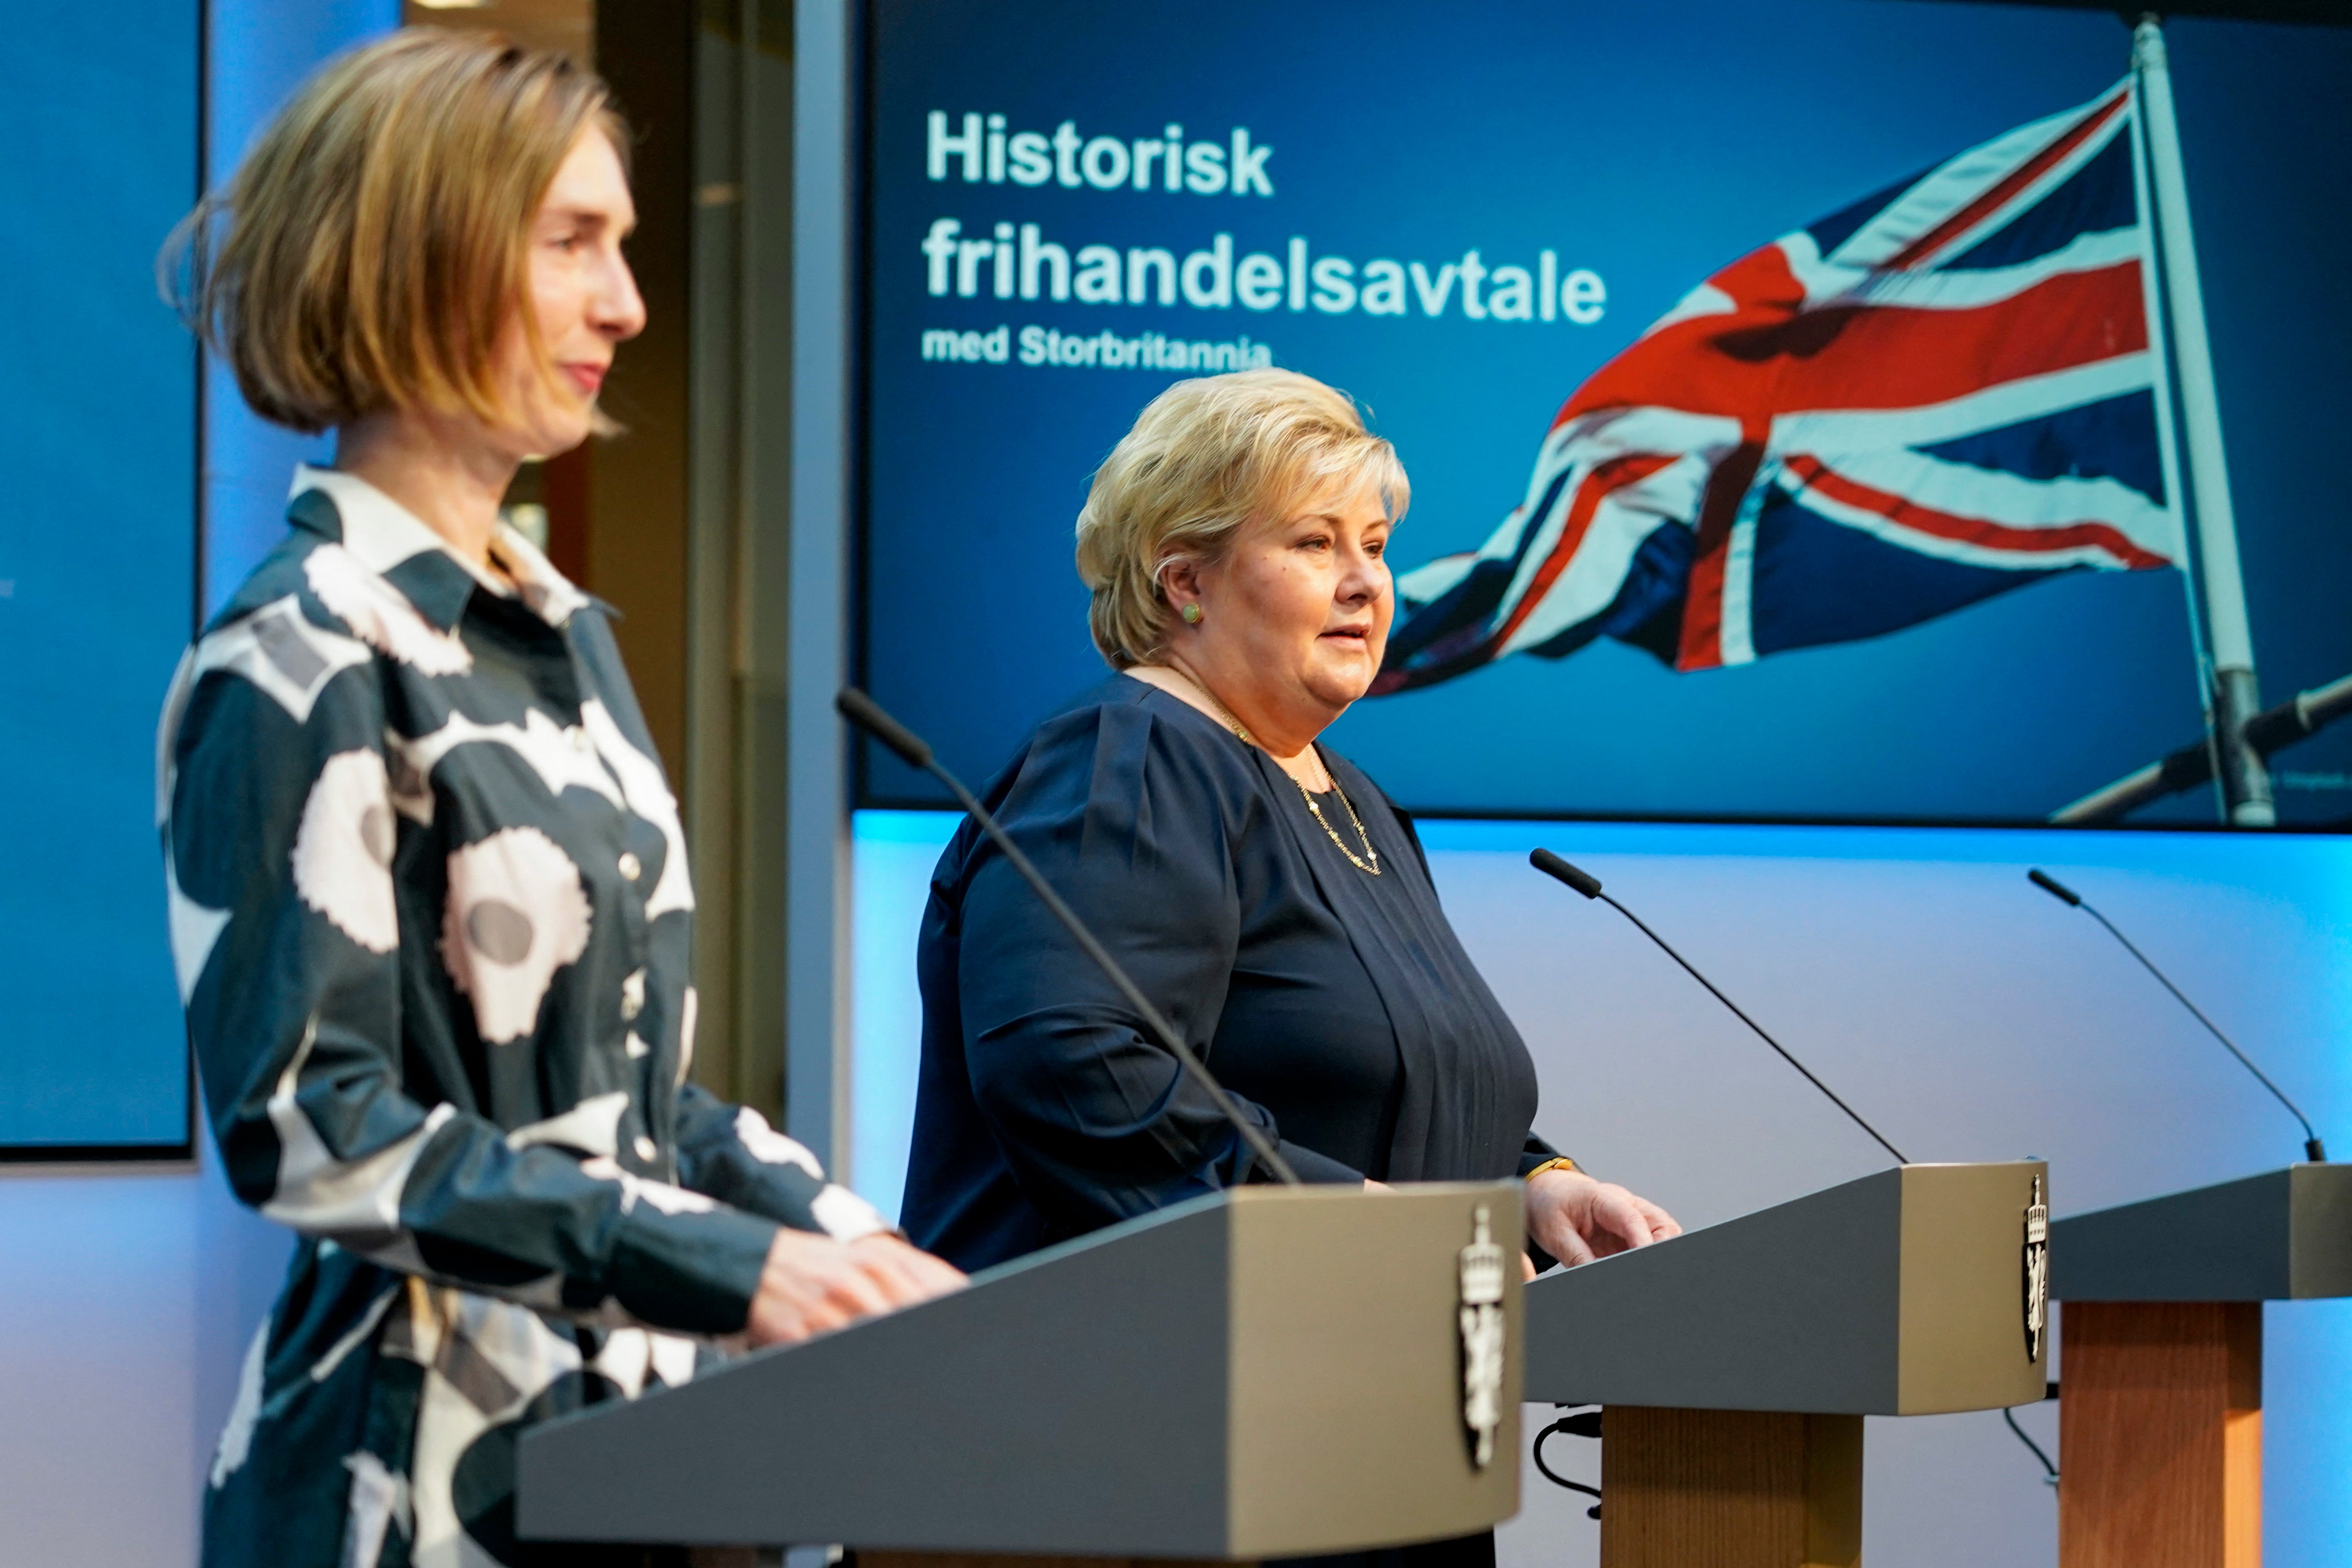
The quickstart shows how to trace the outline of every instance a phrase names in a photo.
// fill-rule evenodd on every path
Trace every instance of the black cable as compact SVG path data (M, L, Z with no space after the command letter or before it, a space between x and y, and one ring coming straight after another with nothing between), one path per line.
M1532 1447L1531 1457L1538 1471L1549 1480L1559 1487L1589 1495L1597 1500L1587 1511L1587 1517L1598 1520L1601 1512L1600 1503L1602 1494L1599 1489L1561 1477L1545 1463L1542 1446L1549 1436L1562 1433L1598 1437L1599 1411L1591 1411L1564 1417L1549 1426L1537 1435Z
M2031 1450L2045 1470L2044 1484L2054 1487L2060 1485L2060 1471L2043 1449L2015 1421L2012 1411L2019 1406L2003 1408L2003 1418L2014 1435ZM2061 1384L2055 1380L2045 1383L2044 1402L2058 1399L2061 1395Z
M2053 1486L2059 1485L2060 1473L2047 1454L2015 1421L2012 1407L2005 1407L2002 1412L2004 1421L2021 1442L2031 1450L2045 1469L2044 1484Z

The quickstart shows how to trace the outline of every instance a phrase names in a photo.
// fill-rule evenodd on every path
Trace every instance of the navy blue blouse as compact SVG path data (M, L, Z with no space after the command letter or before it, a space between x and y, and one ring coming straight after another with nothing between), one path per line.
M1526 1047L1446 922L1411 825L1364 774L1327 749L1322 754L1379 852L1380 877L1355 867L1310 815L1297 785L1270 758L1170 694L1122 674L1044 723L982 794L1015 838L1307 1182L1494 1179L1533 1168L1553 1152L1530 1133L1538 1086ZM1265 1177L1244 1144L977 828L966 821L936 868L918 951L925 1029L903 1224L917 1244L972 1269L1209 1191ZM1361 856L1345 805L1324 795L1323 815Z

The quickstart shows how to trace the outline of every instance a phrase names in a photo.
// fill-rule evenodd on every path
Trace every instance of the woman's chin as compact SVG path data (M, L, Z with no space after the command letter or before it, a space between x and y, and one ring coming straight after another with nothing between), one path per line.
M591 434L589 419L583 417L576 420L565 418L539 420L526 434L526 445L530 447L529 460L543 460L572 450L585 442Z
M577 448L594 432L595 401L589 397L577 397L530 385L517 393L520 412L511 426L499 432L501 443L527 454L525 460L543 460Z
M1318 660L1306 683L1309 692L1322 703L1336 710L1343 710L1366 695L1377 673L1377 665L1365 654L1331 656Z

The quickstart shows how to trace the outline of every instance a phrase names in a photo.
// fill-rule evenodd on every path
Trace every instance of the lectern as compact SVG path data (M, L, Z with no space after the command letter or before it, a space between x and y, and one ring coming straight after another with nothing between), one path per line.
M1539 1280L1528 1287L1528 1396L1533 1400L1603 1405L1601 1557L1604 1568L1851 1568L1861 1561L1863 1418L1984 1409L2039 1401L2045 1386L2042 1285L2046 1231L2046 1166L2029 1163L1906 1165Z
M1376 1547L1477 1532L1517 1511L1520 1384L1519 1184L1425 1184L1391 1193L1254 1186L1172 1207L977 1276L963 1291L726 1366L685 1386L542 1425L521 1440L518 1530L523 1539L746 1545L847 1542L866 1561L916 1553L1234 1560Z
M2254 1176L2071 1217L2053 1226L2052 1292L2062 1304L2060 1558L2063 1568L2250 1568L2260 1563L2262 1302L2352 1295L2352 1166L2301 1163Z

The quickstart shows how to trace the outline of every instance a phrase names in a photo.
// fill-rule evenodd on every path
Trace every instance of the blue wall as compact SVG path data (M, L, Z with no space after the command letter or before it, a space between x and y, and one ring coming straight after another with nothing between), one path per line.
M0 1380L8 1388L7 1417L0 1420L0 1563L22 1568L194 1568L199 1490L233 1396L241 1356L284 1273L289 1234L236 1205L217 1169L182 1166L0 1170Z
M38 228L12 229L0 265L16 304L0 323L0 462L27 504L0 515L0 807L12 826L10 875L0 880L0 977L12 1002L0 1048L0 1139L18 1134L11 1121L42 1110L41 1136L181 1135L185 1049L164 931L151 784L155 713L194 612L196 468L194 348L156 298L150 268L163 237L195 196L194 6L143 10L134 26L106 8L49 7L19 27L0 110L0 196L13 213L72 208L80 240L69 256ZM0 1373L11 1418L0 1421L0 1563L98 1568L194 1568L197 1499L245 1346L279 1284L290 1236L235 1204L216 1169L186 1162L145 1168L0 1170ZM225 175L255 128L320 58L397 23L397 0L212 0L208 23L212 179ZM275 537L296 445L259 426L217 377L206 385L207 605L216 601ZM102 588L60 616L26 564L34 547ZM127 346L110 357L64 332L66 309L84 310ZM47 725L68 699L83 708L97 690L107 708ZM75 794L60 788L69 766L89 769ZM27 757L22 736L58 736ZM42 377L30 396L17 374L30 365ZM16 791L49 791L27 812ZM236 510L237 492L268 498Z
M1607 907L1585 902L1526 867L1527 849L1544 844L1589 868L1918 1161L2048 1157L2060 1215L2250 1173L2301 1157L2296 1124L2089 919L2032 889L2023 868L2040 864L2099 904L2291 1090L2342 1152L2352 1147L2352 843L2334 838L2031 831L1718 827L1433 821L1421 826L1451 919L1535 1053L1543 1088L1538 1129L1599 1171L1660 1199L1688 1226L1723 1220L1878 1168L1876 1148ZM1924 1568L2054 1563L2055 1500L1996 1413L1870 1423L1867 1542L1872 1561ZM855 825L854 1181L888 1212L898 1204L907 1154L918 1025L912 951L929 868L956 819L946 814L864 812ZM2352 1550L2352 1300L2276 1304L2268 1311L2266 1562L2273 1568L2333 1568ZM1502 1533L1504 1568L1570 1568L1591 1561L1597 1537L1581 1508L1528 1471L1526 1514ZM2020 1415L2054 1445L2053 1408ZM1571 1445L1565 1458L1590 1481L1591 1445Z
M399 24L399 0L215 0L211 93L207 104L208 180L217 184L232 174L251 142L315 64L350 46ZM331 460L331 437L305 437L268 424L247 409L226 368L211 362L205 379L204 604L209 616L284 531L284 509L295 463Z
M164 931L152 784L155 715L193 616L195 526L195 358L188 338L156 296L154 256L196 192L198 5L183 1L150 8L133 28L104 7L40 6L10 26L8 84L0 93L0 208L10 215L0 256L0 467L10 490L0 514L0 821L7 822L7 874L0 879L0 986L10 1000L0 1044L0 1144L181 1146L187 1129L185 1053Z
M292 86L328 53L397 24L397 0L338 0L308 5L225 0L211 8L212 75L202 110L211 167L198 171L200 5L184 1L143 10L137 27L100 7L47 7L13 33L10 87L0 94L0 138L17 153L0 163L0 205L16 216L0 263L11 304L0 331L0 462L12 491L0 546L0 818L10 822L9 876L0 879L0 983L13 1001L0 1058L0 1145L182 1147L190 1123L185 1047L164 927L152 791L155 725L163 696L199 608L215 607L283 530L283 503L294 462L326 456L330 443L268 427L246 409L225 370L205 365L201 433L195 344L157 295L154 258L205 181L223 181Z

